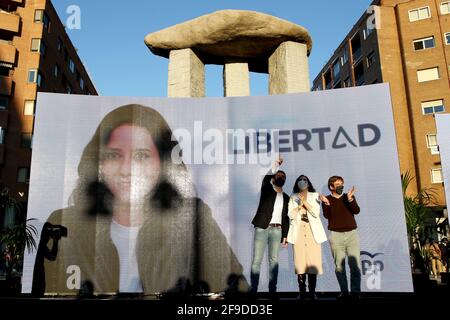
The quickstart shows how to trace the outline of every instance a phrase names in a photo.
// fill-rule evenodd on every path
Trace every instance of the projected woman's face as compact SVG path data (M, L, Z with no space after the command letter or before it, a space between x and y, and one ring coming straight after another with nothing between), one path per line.
M145 200L153 190L157 183L161 168L160 155L150 134L144 127L136 126L126 124L118 127L112 131L110 138L102 154L100 171L107 186L114 196L114 200L123 203L138 203Z

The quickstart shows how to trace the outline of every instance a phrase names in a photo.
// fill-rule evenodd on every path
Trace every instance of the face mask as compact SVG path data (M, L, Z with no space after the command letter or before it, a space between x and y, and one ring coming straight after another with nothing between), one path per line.
M285 183L285 179L281 178L276 178L274 181L274 185L278 187L282 187Z
M301 181L298 181L297 185L300 190L304 190L308 188L308 182L304 180L299 180Z
M336 193L340 195L342 194L344 190L344 186L339 186L335 188Z

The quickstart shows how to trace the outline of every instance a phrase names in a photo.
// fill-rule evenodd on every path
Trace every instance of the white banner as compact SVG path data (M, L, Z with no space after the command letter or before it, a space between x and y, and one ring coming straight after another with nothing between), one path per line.
M136 181L112 181L107 172L120 172L121 168L112 166L118 155L111 146L106 154L91 149L107 140L109 145L116 131L95 135L100 123L105 123L108 114L120 114L119 107L137 103L153 111L147 120L147 112L134 110L134 120L148 122L160 117L157 131L164 130L164 119L182 149L182 159L177 158L178 152L172 152L171 164L183 162L186 168L181 175L177 170L171 179L176 185L188 180L191 186L178 189L184 198L194 196L201 199L217 224L232 250L224 254L235 257L249 283L254 229L251 223L258 206L262 179L279 153L284 160L282 167L287 176L284 192L291 195L295 180L301 174L307 175L318 192L328 196L327 181L330 176L337 175L344 177L346 191L356 185L356 198L362 211L356 217L361 244L362 260L362 291L409 292L413 290L394 126L388 85L382 84L362 87L298 94L258 97L171 99L167 98L107 97L46 94L39 94L35 125L28 214L28 218L36 218L38 230L47 221L70 225L67 236L60 234L58 258L64 255L64 266L45 270L46 292L63 293L56 287L49 288L49 281L56 276L50 272L61 272L69 289L79 288L77 265L67 262L81 258L69 242L90 239L90 228L76 236L82 240L70 240L82 222L80 210L70 210L78 200L84 173L93 169L84 163L96 157L101 168L97 181L111 185L110 189L129 188L126 195L137 198L155 186L145 184L163 170L171 170L161 161L162 152L156 138L147 154L132 155L134 161L154 160L148 170L135 165L131 170L136 174ZM298 291L291 246L280 250L279 261L278 291ZM318 277L317 291L339 291L328 240L322 246L324 274ZM100 269L102 252L109 250L99 245L100 232L97 226L94 244L86 243L95 257L82 253L87 264L94 259L96 272ZM36 252L26 256L23 280L23 292L31 292L33 274ZM267 250L261 268L259 291L268 291ZM94 287L103 280L112 282L112 290L128 280L110 270L115 276L111 279L94 280ZM161 275L171 271L158 269L155 259L149 261L151 267L146 272ZM144 143L145 138L131 138L133 147ZM112 259L121 256L121 245L113 240L115 247L119 248ZM103 218L95 216L93 221L100 225ZM325 228L329 225L321 212L321 218ZM171 244L173 253L181 244ZM141 245L129 241L129 248ZM107 232L116 232L108 223ZM137 267L132 262L125 265L130 268ZM46 267L51 259L44 257ZM87 193L99 192L88 188ZM79 202L79 207L90 206ZM154 252L145 252L150 258ZM118 144L127 142L117 139ZM114 194L116 200L121 196Z
M446 196L447 210L448 213L448 205L450 202L450 114L436 114L435 117L436 121L437 133L437 141L439 146L439 150L441 161L442 173L445 191Z

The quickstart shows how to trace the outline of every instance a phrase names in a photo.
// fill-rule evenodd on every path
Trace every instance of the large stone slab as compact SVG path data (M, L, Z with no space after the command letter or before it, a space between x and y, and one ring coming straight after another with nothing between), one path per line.
M145 39L145 43L153 53L167 58L171 50L191 48L201 57L204 63L217 64L223 64L231 58L244 59L249 62L249 67L252 71L267 72L267 59L280 44L286 41L292 41L306 44L309 56L312 46L312 40L308 32L304 27L270 15L253 11L235 10L222 10L193 19L147 35Z

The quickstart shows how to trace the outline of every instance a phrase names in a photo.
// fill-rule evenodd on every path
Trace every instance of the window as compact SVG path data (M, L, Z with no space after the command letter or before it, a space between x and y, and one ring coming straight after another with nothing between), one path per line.
M84 84L84 81L81 77L79 81L80 87L83 91L85 86Z
M42 22L43 20L44 10L38 9L39 10L35 10L34 22Z
M19 167L17 173L17 182L26 183L28 183L29 182L30 172L29 168L27 167Z
M7 97L0 97L0 110L6 110L8 107L8 103L9 101Z
M40 41L41 43L40 39L32 39L31 44L31 51L34 52L39 52L40 48Z
M5 143L6 129L2 127L0 127L0 145L3 145Z
M445 110L444 104L442 99L438 100L436 100L424 102L421 103L423 114L426 115L431 114L444 112Z
M369 37L372 32L373 32L374 28L368 21L366 24L366 27L363 31L363 39L365 40Z
M439 154L439 149L438 147L436 134L430 134L426 135L427 144L427 148L429 148L431 152L432 156L433 155Z
M436 168L431 170L431 182L434 183L442 183L443 181L442 168Z
M324 76L325 84L325 89L330 89L332 86L332 82L331 73L330 69L328 69Z
M22 148L26 148L31 149L32 147L32 133L22 133L21 136L21 146Z
M416 40L413 41L414 49L415 51L427 49L436 47L435 46L435 43L433 35L432 37L429 37Z
M341 57L341 64L342 66L345 65L346 62L347 64L348 60L348 49L346 46Z
M61 52L63 48L63 43L61 39L61 38L58 37L58 41L57 48L58 52Z
M40 39L32 39L31 44L31 51L34 52L38 52L43 55L45 55L46 50L46 46L44 42Z
M368 54L367 59L367 68L370 68L372 64L376 61L375 55L375 51L372 51L372 52Z
M33 116L35 111L35 101L33 100L25 100L24 106L24 110L23 114L27 116Z
M28 72L28 81L29 83L36 82L37 74L38 73L37 69L30 69Z
M450 45L450 32L448 32L444 34L445 41L446 45Z
M43 86L43 78L40 72L36 69L30 69L28 73L28 83L36 83L39 87Z
M54 69L54 76L57 78L59 76L60 68L58 64L55 64Z
M69 68L72 73L75 73L75 65L72 59L69 59Z
M364 71L364 65L361 61L359 64L355 66L354 70L356 86L361 86L365 84Z
M444 2L440 4L440 8L441 14L449 14L450 12L450 1L446 1L448 2Z
M352 55L353 59L353 63L356 64L362 56L361 43L361 41L359 33L357 33L351 40Z
M45 44L42 40L40 46L40 54L44 56L46 53L46 49L47 49Z
M348 77L344 80L344 87L349 87L353 86L351 84L351 79L352 78Z
M410 22L412 22L424 19L430 18L431 16L429 7L423 7L415 9L409 11L409 18Z
M45 29L48 31L50 23L50 21L47 14L46 14L44 10L40 9L36 10L35 11L34 22L37 23L43 23Z
M62 75L61 84L64 89L67 89L68 83L67 79L64 73L62 73Z
M333 65L332 70L333 68L333 74L334 82L337 83L335 82L339 81L340 75L340 64L338 60L336 60Z
M69 58L68 52L67 49L64 49L63 54L65 63L66 62L68 62Z
M435 80L439 79L439 72L438 67L433 67L435 68L432 68L420 70L417 71L418 81L419 82L423 82Z

